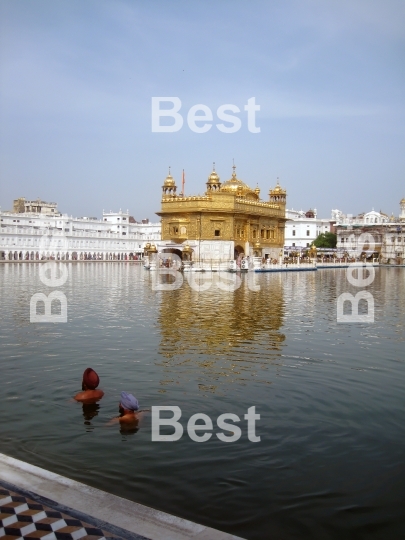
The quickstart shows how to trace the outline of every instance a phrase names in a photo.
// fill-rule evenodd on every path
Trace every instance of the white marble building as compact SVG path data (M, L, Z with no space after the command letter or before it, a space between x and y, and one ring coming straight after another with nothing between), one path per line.
M332 215L331 219L323 218L318 218L316 209L307 211L307 212L287 209L286 212L287 221L285 227L285 236L284 249L290 251L294 248L298 248L298 250L305 249L309 247L319 234L327 232L332 232L332 228L335 222Z
M359 258L362 253L370 256L374 253L375 257L378 257L382 263L399 264L405 264L405 199L400 200L400 215L396 218L393 214L389 217L386 213L378 212L373 209L369 212L356 216L340 214L336 215L337 247L340 252L347 253L348 256ZM370 241L365 243L367 239Z
M118 212L103 212L102 220L86 217L74 218L65 214L49 215L33 212L27 212L19 213L0 211L1 226L0 231L0 260L42 260L46 259L67 260L127 260L142 256L146 243L161 244L160 223L150 223L146 220L142 223L129 223L129 212Z

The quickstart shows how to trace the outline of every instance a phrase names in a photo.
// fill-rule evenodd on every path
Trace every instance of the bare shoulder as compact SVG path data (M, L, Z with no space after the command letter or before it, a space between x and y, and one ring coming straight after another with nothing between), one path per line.
M92 402L97 401L103 397L104 396L104 392L100 390L88 390L80 392L74 396L74 399L79 402Z
M139 414L137 413L133 413L135 414L127 414L119 418L120 423L129 424L138 424L139 420Z

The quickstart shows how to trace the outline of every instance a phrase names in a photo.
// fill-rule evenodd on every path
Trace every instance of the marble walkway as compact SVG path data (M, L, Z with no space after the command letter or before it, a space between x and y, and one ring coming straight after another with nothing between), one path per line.
M236 536L165 513L108 493L0 453L0 538L6 540L36 539L47 540L178 540L244 540Z

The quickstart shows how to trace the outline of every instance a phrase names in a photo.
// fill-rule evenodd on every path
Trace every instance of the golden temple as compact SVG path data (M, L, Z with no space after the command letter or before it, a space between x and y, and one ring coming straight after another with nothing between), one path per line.
M201 196L186 196L182 193L176 194L177 186L170 172L164 181L162 189L161 211L156 213L161 217L162 229L162 240L167 242L165 251L181 251L185 248L194 251L194 259L216 260L234 259L241 255L277 258L284 244L284 237L286 201L286 191L277 183L276 187L270 189L268 201L261 200L259 187L253 189L237 177L235 164L231 179L221 183L214 164L213 170L207 179L205 195Z

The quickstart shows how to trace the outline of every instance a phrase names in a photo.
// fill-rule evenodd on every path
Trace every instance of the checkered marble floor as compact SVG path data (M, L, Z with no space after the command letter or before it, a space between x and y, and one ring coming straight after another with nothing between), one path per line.
M66 513L53 508L35 500L24 494L15 492L0 485L0 538L7 540L37 539L46 540L76 540L80 539L87 540L125 540L126 536L118 536ZM132 534L128 534L132 539Z

